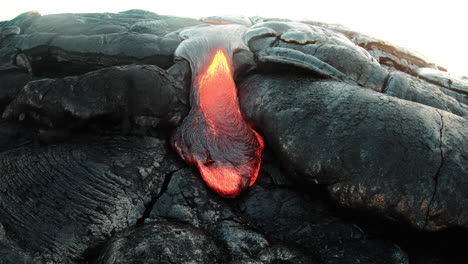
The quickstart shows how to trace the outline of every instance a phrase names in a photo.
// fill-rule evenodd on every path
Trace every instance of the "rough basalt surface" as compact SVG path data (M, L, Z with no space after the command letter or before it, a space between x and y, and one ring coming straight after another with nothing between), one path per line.
M131 10L119 13L41 15L36 12L25 13L9 21L0 22L0 239L0 263L352 263L466 263L468 256L465 249L468 235L468 86L466 77L454 75L415 52L356 32L339 25L260 18L211 16L198 20L157 14L141 10ZM196 169L185 164L170 145L170 139L194 106L190 98L197 64L201 70L212 56L202 48L222 46L231 62L243 118L263 137L265 145L259 176L255 184L233 199L222 198L208 187ZM225 37L220 42L210 43L220 31Z
M2 188L0 194L2 222L6 235L38 261L64 263L74 260L83 260L86 250L109 237L115 232L125 227L135 225L142 216L146 205L160 192L166 175L177 168L174 161L167 160L168 151L165 147L164 141L155 138L115 137L93 137L69 142L64 144L36 147L26 146L4 151L0 154Z
M292 250L289 257L268 256L278 260L287 260L291 263L296 263L295 259L308 259L314 263L340 263L344 256L349 262L364 261L369 264L375 261L385 263L406 263L407 255L396 246L378 239L367 237L365 233L355 225L345 222L330 214L330 209L321 201L312 199L307 195L293 187L284 174L270 162L265 164L258 183L247 193L239 197L237 202L223 199L203 187L204 183L197 176L194 171L187 168L174 173L167 189L155 204L150 215L150 219L171 219L190 224L196 227L206 230L219 240L224 242L231 255L231 259L235 264L238 259L253 261L264 258L269 255L281 248L288 251ZM275 263L271 260L259 263Z
M29 82L21 90L16 93L15 99L11 101L4 111L2 117L6 119L13 119L22 113L27 117L34 119L39 123L51 127L58 127L71 126L78 121L94 119L101 117L105 117L109 120L115 119L119 120L128 119L136 120L140 117L152 118L156 120L164 120L176 124L188 113L188 106L183 103L187 101L181 83L176 81L172 76L162 69L152 65L129 65L127 66L117 66L91 72L83 75L52 79L48 78Z
M437 230L452 226L468 227L466 205L468 165L464 157L468 157L468 147L467 120L450 113L335 81L326 81L300 76L281 77L271 74L267 75L254 75L246 79L240 86L240 100L249 120L257 124L265 133L266 138L283 164L297 180L325 185L332 199L348 207L381 213L386 217L400 219L422 229ZM289 90L283 88L293 81L297 85Z
M191 225L177 223L175 222L154 222L125 230L111 238L104 248L97 262L100 263L121 263L123 264L132 263L222 263L225 256L216 241L203 231Z

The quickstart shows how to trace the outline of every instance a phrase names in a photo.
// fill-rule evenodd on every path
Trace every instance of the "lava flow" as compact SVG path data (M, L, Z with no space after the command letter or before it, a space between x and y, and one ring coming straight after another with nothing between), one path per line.
M244 189L254 184L258 175L261 159L261 154L264 145L261 136L250 127L243 119L240 111L230 58L226 56L225 52L220 48L215 51L210 60L209 65L193 78L192 91L191 96L196 98L191 98L192 108L190 113L176 131L172 138L173 145L180 155L187 163L196 165L207 185L221 196L231 198L236 196Z
M217 24L228 25L232 23L223 21L209 20L202 20L202 22L207 23L213 24Z

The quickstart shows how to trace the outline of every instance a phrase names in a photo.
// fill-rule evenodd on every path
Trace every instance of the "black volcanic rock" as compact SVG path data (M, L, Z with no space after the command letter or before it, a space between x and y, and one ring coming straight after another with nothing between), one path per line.
M154 205L150 217L157 219L169 219L187 223L206 230L219 240L224 242L234 264L241 260L258 259L259 263L271 263L267 260L259 261L264 258L269 259L263 254L272 254L279 249L296 252L289 257L288 263L296 263L293 259L297 258L320 263L343 263L340 261L360 261L360 263L407 263L407 257L400 249L392 245L376 239L368 238L362 230L351 224L346 223L331 215L330 209L321 202L312 200L306 195L288 186L277 186L269 174L279 173L281 178L286 176L270 165L266 166L270 168L260 174L259 183L235 203L219 197L208 189L201 180L189 169L184 169L176 172L172 175L167 189Z
M12 35L16 35L20 33L21 29L19 27L15 26L7 26L2 28L0 32L0 40L6 37L7 36Z
M344 206L357 209L370 210L386 217L403 220L418 228L433 230L456 226L468 227L466 190L468 190L468 151L468 120L450 113L363 89L359 87L332 81L323 81L298 75L281 76L270 74L250 76L240 86L240 99L241 105L249 120L258 125L266 139L282 162L297 179L325 185L333 199Z
M113 116L119 120L126 118L149 117L162 119L177 124L188 111L187 107L182 101L185 95L182 85L163 70L155 66L149 65L129 65L112 67L88 73L81 76L39 80L29 83L17 94L15 99L8 105L3 113L3 118L16 118L21 114L30 116L40 122L51 127L65 127L78 120L85 120L105 116Z
M453 75L449 73L435 69L427 68L419 68L417 71L418 76L430 82L437 84L465 95L465 99L468 95L468 79L461 76Z
M102 137L84 139L64 144L46 146L37 148L22 147L4 151L0 154L0 164L2 168L0 194L0 218L6 232L6 241L25 251L37 262L72 263L83 259L87 250L101 243L117 231L135 224L143 214L146 205L160 191L166 175L177 168L177 163L170 159L163 141L152 138L142 138Z
M199 20L158 14L142 10L130 10L119 13L59 14L42 16L36 12L27 12L9 21L0 22L0 231L0 263L149 263L384 263L466 263L468 256L465 250L468 222L468 114L467 77L452 75L415 52L353 31L342 26L315 22L296 22L287 19L211 16ZM215 44L229 46L242 112L251 126L258 130L266 141L258 182L234 199L223 199L208 188L196 170L186 167L169 146L169 137L190 110L189 94L194 75L189 65L197 65L203 70L210 55L202 49Z
M68 14L58 14L42 16L36 20L34 24L25 31L26 34L41 32L57 33L61 35L84 35L88 36L93 35L130 32L141 33L148 33L161 36L185 27L195 26L203 23L194 19L171 16L164 16L142 10L128 10L117 14L111 13Z
M336 25L317 22L305 22L324 27L341 33L347 36L352 42L368 51L381 65L414 75L416 75L417 70L420 68L429 68L446 70L442 67L438 66L421 54L413 50L404 47L398 46L390 42L372 37L352 30L341 25Z
M0 264L17 263L34 263L32 258L29 254L19 247L12 241L7 238L3 225L0 224L0 257L1 255Z
M463 95L461 94L455 93L437 85L426 82L419 78L397 71L390 73L385 89L385 94L393 96L402 99L419 103L453 113L462 117L468 118L468 106L466 100L463 100Z
M16 96L28 82L33 81L34 77L27 73L16 71L14 72L4 73L0 73L0 110L4 111L4 109Z
M111 66L129 64L151 64L159 66L163 68L169 68L172 64L173 54L180 41L175 39L156 36L151 34L119 33L95 35L88 36L82 35L75 36L63 35L59 35L50 32L44 33L43 32L11 36L2 42L2 50L5 49L11 50L11 55L21 54L25 54L34 74L43 76L74 75ZM12 56L6 57L2 54L0 63L0 70L7 70L7 65L16 65L12 60Z
M290 63L298 66L302 63L312 63L316 69L317 73L333 76L335 78L352 84L356 83L375 90L381 91L388 73L386 69L382 68L376 60L367 51L353 43L342 34L321 27L294 22L267 22L255 24L252 28L251 32L247 33L247 41L257 40L263 37L278 36L276 43L271 43L272 49L285 50L280 54L274 54L278 57L291 58L283 63ZM268 57L274 55L268 48L259 51L259 61L273 62ZM355 82L347 81L343 76L345 76ZM301 55L291 56L299 51ZM286 52L285 48L292 51ZM266 52L270 54L261 54Z
M396 46L386 41L379 40L372 37L356 33L352 39L353 42L367 50L370 54L378 60L380 64L394 68L400 71L413 74L421 67L426 67L437 68L437 66L419 53L408 49Z
M31 25L37 21L41 16L38 12L34 11L30 11L32 12L26 12L22 14L19 15L13 19L9 21L4 21L0 22L0 27L2 28L0 31L2 32L7 28L17 27L21 28L19 33L24 33Z
M217 243L207 234L202 230L189 225L176 223L164 222L153 222L142 226L138 226L124 231L113 237L107 244L102 251L97 263L108 264L167 263L222 263L226 256Z

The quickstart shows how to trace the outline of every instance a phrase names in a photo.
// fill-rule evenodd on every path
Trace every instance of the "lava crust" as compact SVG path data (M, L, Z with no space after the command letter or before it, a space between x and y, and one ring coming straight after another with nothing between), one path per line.
M231 52L229 47L218 46L205 49L201 52L207 53L200 56L205 63L191 63L193 74L191 92L191 110L189 114L178 128L172 137L172 144L181 157L188 163L196 166L207 185L220 195L227 198L232 198L236 196L244 189L254 184L258 175L264 143L260 135L251 128L244 120L240 111L237 95L237 91L233 76Z

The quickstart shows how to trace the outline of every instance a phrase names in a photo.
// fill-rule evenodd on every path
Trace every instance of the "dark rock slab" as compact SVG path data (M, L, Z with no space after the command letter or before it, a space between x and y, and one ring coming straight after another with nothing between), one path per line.
M155 204L149 216L156 219L161 218L175 219L178 221L187 223L200 228L211 230L216 228L217 223L227 220L236 222L240 220L229 206L227 206L226 201L215 194L214 192L210 191L199 175L193 170L189 168L184 169L176 172L172 175L166 191L162 195Z
M250 46L252 41L263 38L272 37L276 38L279 35L276 30L273 29L268 27L258 27L254 28L251 28L242 35L244 42ZM258 50L255 50L251 48L252 51L256 52Z
M47 32L11 36L0 44L1 53L0 60L0 70L18 69L16 54L23 54L27 57L23 60L28 62L33 73L38 76L53 77L75 75L111 66L129 64L151 64L167 69L173 64L173 54L181 40L167 38L149 34L126 33L104 34L87 36L83 35L70 36Z
M249 258L259 254L261 250L269 246L268 240L261 234L249 228L229 205L228 200L221 198L209 189L203 181L200 176L195 174L193 170L187 168L173 173L166 190L155 204L150 214L150 219L168 219L189 224L207 231L220 241L222 241L225 248L228 250L229 258L234 260Z
M434 177L436 184L427 217L428 229L435 229L454 226L467 227L468 215L467 209L468 201L468 124L466 120L464 122L448 112L439 111L442 124L440 131L440 155L441 163Z
M278 263L291 264L309 264L322 263L312 259L303 252L296 249L283 246L273 246L265 249L260 252L255 258L251 258L237 259L228 263L235 264L274 264Z
M317 25L312 25L295 22L281 22L276 21L272 22L257 23L246 33L244 38L250 46L254 46L251 41L266 37L271 37L272 30L279 39L273 49L283 48L303 53L302 59L297 56L293 56L296 64L309 62L314 58L316 62L312 63L313 65L336 79L343 80L341 75L345 75L350 79L362 86L381 91L388 73L367 51L351 42L348 38L339 33ZM263 57L261 52L259 52L259 60ZM282 57L292 57L285 53ZM317 70L313 70L320 74L324 74ZM257 45L254 49L259 49Z
M86 36L57 36L49 45L54 47L74 53L90 53L106 55L110 56L123 55L136 58L142 58L160 55L170 56L175 50L179 42L172 39L167 39L149 34L140 34L125 33L121 34L113 34Z
M399 71L396 71L391 73L389 78L385 87L385 94L399 98L419 103L436 108L447 111L462 117L468 118L468 106L462 102L459 101L461 96L454 96L454 93L448 93L444 92L445 88L425 81L419 78L417 78Z
M246 225L238 222L226 220L221 222L219 232L221 239L225 242L228 249L232 256L236 259L248 256L255 256L262 253L260 252L270 246L270 242L265 238L265 236L253 230Z
M0 120L0 153L7 150L12 149L26 145L30 144L36 135L36 130L34 127L28 126L23 125L16 122L8 122L4 120Z
M161 19L153 20L146 20L135 22L129 29L130 32L143 33L153 34L159 36L164 36L169 34L172 32L176 32L184 28L189 27L196 26L204 23L194 19L178 17L170 16L161 16Z
M23 88L26 84L34 79L30 74L19 71L13 71L15 72L4 73L0 73L0 111L3 111L6 106L12 101Z
M24 34L11 36L1 42L1 46L7 48L14 48L20 51L25 51L49 45L50 43L57 34L55 33L44 33L40 32L42 33L38 33Z
M313 56L342 72L361 86L367 87L377 91L381 91L383 87L388 74L387 70L380 66L380 64L365 51L359 47L354 45L347 39L340 37L317 38L316 42L303 45L299 45L281 41L278 44L279 47L294 49Z
M166 222L153 222L145 225L130 228L113 236L106 244L99 257L97 263L110 264L165 263L224 263L226 256L221 246L208 234L202 230L186 224Z
M421 68L417 70L417 74L422 78L430 82L435 83L442 86L454 91L468 96L468 78L451 74L447 72L441 71L436 69L426 68Z
M413 50L396 45L388 41L382 40L360 33L338 25L332 25L330 28L336 31L341 32L350 38L352 42L368 51L380 64L415 76L418 68L429 68L445 70L428 59L423 55Z
M441 91L451 97L455 98L456 100L462 104L467 105L468 105L468 95L466 95L462 93L457 92L447 89L441 89Z
M313 200L307 195L289 188L281 188L263 184L254 188L240 203L240 210L250 220L257 230L262 230L273 243L287 243L306 252L313 253L321 263L342 263L346 261L353 263L409 263L406 254L396 246L367 236L358 226L346 223L332 215L330 208L320 201Z
M167 73L171 75L183 88L183 95L181 95L179 99L184 103L184 104L189 105L189 96L188 96L192 79L192 76L189 62L185 60L181 59L183 60L177 60L174 65L170 67L167 71Z
M249 47L251 51L256 53L260 51L265 50L274 46L277 41L277 38L274 36L268 36L270 37L258 38L253 40L249 42Z
M262 170L257 183L250 191L240 196L239 200L227 200L219 197L207 188L201 179L189 169L180 170L173 174L166 190L154 205L150 217L156 219L162 218L187 223L205 230L224 243L231 257L231 263L275 263L281 260L289 263L344 263L340 261L361 261L361 263L374 263L383 259L383 263L407 263L405 253L396 247L376 239L368 239L363 231L354 225L345 223L333 216L327 207L319 201L315 201L305 194L286 187L275 186L273 178L269 174L278 173L278 169L274 170L271 162L268 171Z
M293 66L308 70L317 75L330 78L347 83L352 84L357 84L346 75L332 66L320 60L313 56L305 54L301 52L292 49L273 47L275 48L268 48L257 53L259 63L264 64L272 64L276 63L283 64L287 66Z
M437 230L452 226L468 227L466 192L467 188L468 158L468 120L449 113L334 81L319 81L301 76L280 76L272 75L253 75L239 86L241 107L249 120L256 124L283 164L298 180L325 185L331 197L343 206L372 212L399 221L406 222L420 229ZM439 197L435 213L434 197ZM446 188L447 192L440 192L441 188ZM448 190L457 195L450 195Z
M163 36L171 33L176 32L184 28L196 26L204 24L204 23L198 20L190 18L174 16L163 15L159 15L154 13L142 10L130 10L118 13L119 18L120 20L120 16L126 16L129 18L138 19L138 21L127 23L130 25L129 32L145 33L154 34L159 36Z
M32 257L27 253L19 247L12 241L7 238L3 225L0 223L0 264L5 264L18 263L25 264L34 263Z
M119 22L116 18L114 23L112 19L116 15L107 14L103 14L54 14L41 16L24 32L27 34L41 32L56 33L62 35L88 35L105 34L126 32L127 28Z
M7 73L12 71L31 72L31 67L28 58L23 54L15 47L5 47L0 49L0 73L7 72Z
M173 79L168 73L158 67L150 65L130 65L128 66L112 67L78 76L59 79L44 79L28 83L8 106L3 113L3 118L16 118L23 113L44 124L54 127L65 127L79 120L87 120L98 117L107 116L119 120L123 118L130 118L134 120L140 116L159 118L176 125L188 111L187 106L182 103L181 99L185 93L181 84Z
M122 229L135 224L142 216L146 205L161 189L165 176L172 170L176 170L176 163L169 158L164 142L153 138L95 137L57 145L52 145L36 148L26 146L17 148L0 153L0 165L2 169L0 176L0 217L7 239L35 259L35 263L75 263L86 259L85 253L97 246L114 233ZM9 250L10 254L16 251Z
M15 35L19 34L21 30L20 27L16 26L6 26L4 27L0 27L0 40L1 40L6 37L11 35Z
M24 32L27 34L41 32L57 33L61 35L84 35L88 36L93 35L130 32L156 34L154 35L162 36L173 31L186 27L202 24L203 23L194 19L171 16L165 16L156 14L152 12L141 10L129 10L118 13L93 13L71 14L60 14L46 15L41 17L29 28Z
M38 20L41 16L37 11L29 11L31 12L26 12L19 15L13 19L9 21L6 21L0 22L0 31L4 31L4 28L12 27L16 27L20 28L20 32L18 33L24 33L29 27L32 24ZM0 39L1 41L1 36Z

